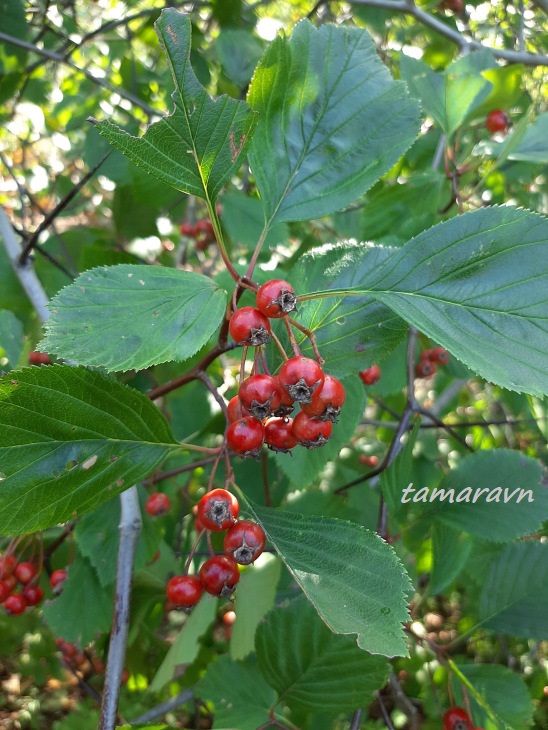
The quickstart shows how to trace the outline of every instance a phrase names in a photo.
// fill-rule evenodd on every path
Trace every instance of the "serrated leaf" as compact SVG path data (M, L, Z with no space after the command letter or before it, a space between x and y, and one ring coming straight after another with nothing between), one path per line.
M220 326L225 313L226 293L209 278L196 273L162 267L123 265L100 267L84 272L70 285L61 290L49 303L51 315L45 326L45 336L39 346L42 351L57 354L85 365L100 366L112 371L140 369L171 360L183 361L195 354L210 338Z
M527 686L520 676L506 667L498 665L461 665L457 668L471 685L474 691L467 694L475 724L485 726L486 730L503 727L507 730L523 730L532 724L533 707ZM462 687L460 682L455 682L453 686L456 704L460 706L466 706ZM491 723L490 715L498 720L496 726Z
M16 367L20 356L23 344L23 325L10 310L0 310L0 370L7 371ZM7 362L3 361L5 357Z
M255 72L248 96L249 104L261 114L249 154L251 166L265 207L267 221L296 221L317 218L341 209L357 198L390 169L416 138L419 129L418 106L407 94L404 84L394 81L379 59L373 42L365 30L324 25L317 29L307 19L295 26L290 39L278 37L267 50Z
M537 117L532 125L528 126L525 131L518 146L508 155L509 159L528 162L535 164L546 164L548 161L548 111Z
M208 667L207 675L197 683L195 694L205 701L212 702L214 706L215 730L255 730L261 725L268 721L270 708L274 706L276 699L276 694L259 672L255 661L250 658L243 662L235 662L227 654Z
M408 620L407 594L411 589L410 580L393 549L375 533L356 524L333 518L309 516L260 507L253 505L252 509L282 559L327 626L336 634L357 634L357 645L370 653L388 656L407 655L402 623Z
M199 640L214 620L218 605L218 600L206 596L192 610L159 667L149 687L150 691L155 692L161 690L164 685L173 680L177 666L189 664L197 657L200 646Z
M265 678L276 690L278 695L277 702L287 703L289 707L316 712L346 712L371 701L373 692L383 686L387 679L390 667L387 661L360 650L352 638L331 633L304 597L294 601L286 608L276 608L268 614L258 628L256 636L256 650L260 668Z
M445 524L435 521L432 528L432 540L433 564L430 579L430 589L433 595L440 594L460 575L468 559L474 543L469 535L463 534Z
M0 381L0 429L2 433L0 448L0 533L7 535L24 534L52 526L93 509L147 476L171 451L181 448L175 441L164 417L144 395L102 373L81 368L55 365L14 371Z
M215 200L224 184L241 165L250 142L257 118L245 102L232 99L225 95L215 99L211 98L197 79L190 63L191 39L191 23L189 17L172 8L163 10L155 25L156 30L175 84L175 90L172 96L176 106L172 114L149 126L145 134L139 138L134 137L108 121L96 123L96 130L131 160L151 174L177 189L211 201Z
M47 601L42 610L44 619L56 636L60 637L83 648L98 635L110 629L114 608L114 595L113 586L109 589L102 586L91 564L81 556L77 554L68 571L68 577L64 583L62 593L54 601Z
M298 306L298 321L314 333L329 373L339 378L355 373L383 359L396 347L407 331L407 324L388 307L368 295L357 297L332 297L301 302ZM297 294L320 290L333 290L351 288L393 255L397 249L349 244L327 244L304 255L290 274ZM306 356L313 357L312 349L308 340L297 332L300 346Z
M540 462L519 452L506 449L493 449L466 455L447 475L437 489L441 490L435 498L430 490L427 520L436 519L459 530L474 534L486 540L503 542L535 532L548 517L548 489L541 482L542 471Z
M494 206L467 213L437 225L408 242L381 265L363 276L361 285L354 285L353 294L370 294L388 306L483 377L510 390L538 395L548 393L548 371L546 367L546 353L548 349L548 306L546 300L548 281L548 220L529 211L509 207L499 208ZM347 263L356 267L357 253ZM325 292L325 296L334 296L335 292Z
M483 625L495 631L533 639L545 639L548 634L548 545L535 542L509 544L491 564L483 585L480 601L479 612Z
M281 572L281 561L271 554L263 553L253 567L242 572L235 598L235 610L237 618L232 627L230 642L230 656L235 660L243 659L254 650L255 631L265 614L273 607L276 595L276 591Z
M365 390L360 380L356 377L343 380L346 391L346 401L342 409L338 423L333 425L333 433L326 445L315 449L296 448L290 454L276 453L275 458L278 465L295 486L296 484L300 490L312 483L326 466L329 461L335 460L345 444L349 443L363 415L366 401ZM325 370L331 372L331 367Z

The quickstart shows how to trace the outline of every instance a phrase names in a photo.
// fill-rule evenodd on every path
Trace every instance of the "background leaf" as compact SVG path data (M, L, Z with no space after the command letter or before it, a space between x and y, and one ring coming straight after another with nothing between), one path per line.
M17 366L23 344L23 325L10 310L0 310L0 369L6 371L13 369Z
M317 517L253 506L253 510L275 548L323 620L332 631L339 634L357 634L357 645L366 651L387 656L406 655L407 649L401 624L408 620L406 595L411 589L410 581L392 548L375 533L356 524L333 518Z
M0 429L3 433L0 448L0 533L7 535L22 534L49 527L93 509L145 477L172 451L181 448L174 440L165 418L145 396L101 373L78 367L48 366L14 371L0 381Z
M187 16L172 8L164 9L155 26L162 46L165 52L176 89L172 96L176 107L172 114L149 126L145 134L139 138L134 137L108 121L99 122L96 126L98 132L136 164L176 189L210 200L215 200L224 184L241 164L250 142L257 116L251 112L247 104L224 95L215 100L211 98L197 79L190 64L191 36L191 22Z
M51 315L45 326L45 336L40 345L42 351L59 354L82 364L100 366L112 371L141 369L170 360L185 360L199 350L219 328L225 313L226 293L209 278L196 273L162 267L123 265L112 267L100 267L83 273L70 285L61 290L50 302Z
M267 221L294 221L318 218L343 208L362 194L391 167L413 142L418 133L418 105L407 94L405 86L393 80L379 59L374 44L365 30L324 25L317 29L306 19L294 28L290 39L279 37L269 46L255 72L248 96L249 103L260 115L249 155L251 165L265 208Z
M322 712L342 712L354 710L357 706L370 703L373 692L383 686L387 679L390 666L387 661L360 650L353 638L332 633L320 619L308 601L303 596L284 608L277 607L269 613L258 628L256 636L256 649L260 668L265 678L278 692L278 702L309 711L316 711L321 707Z
M467 561L474 544L470 536L461 533L445 524L435 521L432 528L432 541L433 563L430 579L430 591L435 595L442 593L461 573Z

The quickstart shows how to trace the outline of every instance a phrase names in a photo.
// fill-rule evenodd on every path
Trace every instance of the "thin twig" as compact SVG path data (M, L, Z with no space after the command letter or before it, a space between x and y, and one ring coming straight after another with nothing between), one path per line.
M189 471L192 471L200 467L209 465L216 460L217 455L198 460L186 465L169 470L150 477L143 482L145 486L151 486L160 483L160 482L173 477Z
M387 728L390 730L395 730L389 714L384 703L382 696L380 692L375 692L377 698L379 707Z
M351 720L351 724L349 730L359 730L363 713L362 709L357 709L354 713Z
M131 720L131 724L143 724L157 719L163 716L167 713L175 709L181 705L193 699L194 695L193 691L190 689L186 689L174 697L152 708L141 715Z

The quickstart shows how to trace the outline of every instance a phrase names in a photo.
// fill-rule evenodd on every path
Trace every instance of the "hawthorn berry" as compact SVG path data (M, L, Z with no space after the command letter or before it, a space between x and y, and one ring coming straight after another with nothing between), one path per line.
M198 231L197 226L188 222L183 222L180 227L181 234L185 236L190 238L194 238Z
M442 365L446 365L449 360L449 352L442 347L437 347L430 351L430 355L429 359L433 362Z
M10 592L14 590L17 584L17 578L12 574L7 576L3 579L3 581L8 588L9 588Z
M171 504L171 500L166 494L159 492L155 492L147 498L145 505L145 509L148 514L152 516L160 516L165 514L169 511Z
M227 418L229 423L233 423L238 420L250 414L240 401L239 395L235 395L229 402L227 408Z
M29 352L29 364L34 365L52 365L51 360L49 354L36 351L33 350Z
M359 372L359 376L364 384L367 386L372 385L378 382L381 376L381 368L376 364L368 368L363 371Z
M240 578L238 566L232 558L225 555L217 555L207 560L201 567L199 573L201 583L205 591L215 596L229 598L234 591L234 589Z
M4 557L0 557L0 579L2 579L13 574L15 568L17 564L16 558L12 555L8 555Z
M40 585L29 584L24 586L22 590L22 594L28 606L34 606L39 604L42 600L44 596L44 592Z
M193 574L189 576L175 576L170 579L166 587L166 596L177 608L189 608L196 605L199 601L202 595L204 590L199 578Z
M232 338L240 345L260 346L268 342L271 336L271 329L269 321L258 309L248 306L239 309L234 312L229 322L229 331Z
M67 573L66 569L56 569L51 575L49 581L53 592L57 595L62 591L64 582L67 577Z
M264 550L266 538L261 526L254 522L249 520L242 520L235 523L227 532L225 536L223 545L225 553L231 557L237 563L241 565L248 565L255 561Z
M271 413L277 410L281 404L281 396L278 379L272 376L264 374L258 374L245 379L242 383L239 390L239 398L243 406L251 416L258 420L262 420L269 417Z
M315 392L319 390L323 384L325 376L321 367L315 360L301 356L296 356L286 361L282 366L278 374L278 378L283 390L287 392L292 400L303 404L307 404L311 402Z
M426 359L420 361L417 365L415 370L418 377L428 377L432 375L436 372L436 365L430 360Z
M273 413L274 416L279 417L284 417L289 415L294 409L294 401L291 397L287 389L283 387L277 376L278 388L281 400L280 405Z
M360 463L364 466L373 467L373 468L377 466L379 462L378 456L374 455L370 455L361 454L358 459Z
M325 421L337 422L340 410L346 400L346 395L344 387L340 381L331 375L325 375L324 382L320 390L315 393L310 403L301 405L302 411L310 417Z
M285 316L296 309L296 299L294 291L291 285L286 281L279 279L273 279L260 286L256 295L256 306L267 318L279 318Z
M12 589L5 581L0 581L0 603L3 603L10 594Z
M322 421L311 418L301 411L295 418L293 422L292 429L293 434L299 444L309 449L320 447L326 444L332 433L332 421Z
M287 418L273 418L268 420L265 426L265 442L269 449L276 452L287 453L297 445L297 441L292 431L293 419Z
M27 605L27 604L23 595L19 593L9 595L4 603L4 607L9 614L16 615L23 613Z
M198 503L197 516L204 528L215 532L226 530L236 521L239 511L239 506L237 498L231 493L224 489L214 489L203 496Z
M28 562L22 562L17 564L14 571L14 575L21 584L26 584L30 582L36 575L37 571L34 565Z
M226 435L226 441L229 449L243 458L252 458L257 457L262 447L264 441L265 431L263 424L258 420L249 415L232 423L227 430Z
M499 132L506 132L509 124L509 119L507 114L502 110L493 110L486 116L485 125L489 132L492 134Z
M468 713L463 708L457 707L450 707L443 716L443 730L473 730L473 726L472 721Z

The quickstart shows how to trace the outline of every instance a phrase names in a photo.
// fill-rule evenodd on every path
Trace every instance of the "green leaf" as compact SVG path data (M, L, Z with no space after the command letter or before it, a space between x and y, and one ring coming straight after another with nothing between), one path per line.
M62 593L53 601L47 601L42 610L44 619L56 636L60 637L83 648L99 634L106 632L110 629L114 608L113 588L109 589L101 585L95 572L90 563L77 554L68 571L68 576L64 584Z
M435 520L432 529L433 566L430 577L430 591L435 595L442 593L460 574L466 564L474 544L472 539L467 535L462 535L456 530Z
M208 667L206 676L197 683L195 694L205 701L212 702L214 706L215 730L254 730L269 720L269 711L276 703L276 694L259 672L255 661L249 659L244 662L235 662L227 654Z
M338 423L333 425L333 433L327 444L319 448L310 450L303 448L294 449L290 454L278 453L274 457L278 465L295 486L296 484L300 490L312 483L326 466L328 462L336 459L343 446L349 443L362 416L365 408L366 398L365 390L359 378L355 377L343 380L346 391L346 401L342 409ZM331 371L330 367L325 370Z
M192 663L198 654L200 647L199 639L214 621L219 601L208 596L199 602L192 610L159 667L148 689L153 692L158 691L174 678L177 667Z
M277 703L285 703L294 708L318 712L347 712L371 701L373 692L383 686L387 679L390 667L387 661L360 650L352 638L331 633L304 597L294 601L286 608L274 608L256 630L256 648L259 665L266 680L277 690Z
M405 509L402 503L402 489L410 483L413 463L413 450L420 431L420 418L416 420L412 429L408 434L405 444L400 452L390 466L381 473L380 477L381 489L389 511L389 514L395 516Z
M0 310L0 370L7 371L16 367L21 353L23 342L23 325L10 310Z
M433 71L422 61L402 55L400 66L402 77L407 83L411 92L421 100L425 111L441 128L447 135L451 135L459 128L470 113L489 95L492 85L487 79L475 71L471 71L462 66L462 60L456 62L447 68L444 73L437 73Z
M461 459L442 481L436 492L429 490L429 505L426 518L429 522L434 518L456 529L471 533L490 541L503 542L535 532L548 517L548 489L541 484L542 471L540 462L519 452L507 449L492 449L476 452Z
M190 63L191 37L191 23L189 17L172 8L163 10L155 26L175 84L175 91L172 95L175 105L174 113L149 126L145 134L139 138L134 137L108 121L96 123L96 130L131 160L151 174L179 190L211 201L215 200L224 184L235 173L242 163L256 123L256 117L245 102L222 96L217 99L211 98L196 77Z
M404 84L394 81L379 59L375 46L366 31L356 28L344 28L326 24L317 29L307 20L303 20L294 29L290 38L278 37L267 50L255 72L248 96L249 104L261 114L249 154L251 166L265 207L267 221L297 221L322 217L346 206L358 197L391 168L417 137L419 128L417 103L408 96Z
M356 373L385 358L399 343L407 331L407 325L386 306L368 295L357 297L332 297L301 302L298 307L298 321L314 333L320 350L327 363L327 372L339 378ZM309 251L291 271L290 280L294 283L297 294L322 290L350 289L391 258L396 249L351 244L327 245ZM309 357L313 356L311 345L302 335L296 333L303 354Z
M276 595L276 591L281 573L281 561L271 554L264 554L253 566L253 568L242 571L235 600L235 610L237 618L232 627L230 642L230 656L236 660L243 659L254 650L255 631L265 614L273 607Z
M264 49L263 42L246 30L240 29L223 29L216 42L215 48L227 77L242 89L250 82L255 68L260 59Z
M474 688L475 692L481 697L482 702L478 702L474 694L467 693L473 718L476 725L485 726L486 730L494 727L489 721L489 710L506 729L513 730L523 730L531 726L532 722L533 707L527 686L520 676L506 667L498 665L461 665L457 667ZM453 686L456 704L460 706L466 706L463 691L460 682L455 682Z
M539 640L545 639L548 632L548 545L535 542L509 544L491 564L483 585L479 609L481 621L486 627L496 631Z
M222 222L232 240L250 249L255 247L261 235L264 225L264 212L261 200L257 198L252 198L240 193L231 193L222 196ZM289 231L286 223L276 223L270 229L264 241L265 247L288 243L289 238Z
M407 655L407 649L401 624L408 620L406 596L411 589L410 580L392 548L375 533L356 524L334 518L316 517L253 506L253 510L275 548L327 626L336 634L357 634L357 646L369 652L388 656Z
M531 126L528 126L524 134L518 147L509 154L509 159L520 161L530 162L534 164L543 164L548 163L548 111L537 117Z
M49 527L96 508L149 474L171 451L182 448L174 440L165 418L145 396L101 373L82 368L58 366L34 367L12 372L0 381L0 429L2 433L0 448L0 533L6 535L24 534Z
M411 240L378 267L364 274L360 285L355 284L353 294L374 296L486 379L508 389L538 395L548 394L548 371L546 367L546 353L548 349L548 308L545 300L548 283L548 220L528 211L507 207L489 207L458 216L436 226ZM349 256L346 265L356 267L361 249L356 245L354 256ZM333 296L333 292L325 292L325 296Z
M225 313L226 293L209 278L195 273L162 267L123 265L109 267L100 267L83 273L70 285L61 290L49 303L51 315L45 326L45 337L39 346L42 351L58 354L86 365L101 366L111 371L141 369L170 360L184 361L198 351L219 328Z

